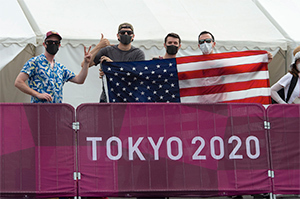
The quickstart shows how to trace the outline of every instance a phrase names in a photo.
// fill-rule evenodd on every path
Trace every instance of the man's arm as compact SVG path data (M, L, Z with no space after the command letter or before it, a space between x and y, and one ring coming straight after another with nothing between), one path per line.
M90 67L94 65L95 65L94 60L94 59L99 51L101 49L105 47L110 45L110 41L109 43L108 39L104 38L103 34L101 32L101 39L99 43L90 51L91 57L90 61L89 66ZM84 60L81 64L82 68L84 63L84 62Z
M91 55L90 53L91 45L88 50L89 51L86 51L86 47L84 47L84 60L83 65L80 72L75 77L70 80L71 82L79 84L83 84L85 80L88 73L89 64L91 61Z
M27 85L26 82L29 77L28 74L24 73L25 72L20 72L20 73L17 77L15 81L15 87L16 87L23 92L27 94L35 97L42 100L43 99L47 100L48 101L52 101L52 98L50 94L46 93L40 93L34 90Z

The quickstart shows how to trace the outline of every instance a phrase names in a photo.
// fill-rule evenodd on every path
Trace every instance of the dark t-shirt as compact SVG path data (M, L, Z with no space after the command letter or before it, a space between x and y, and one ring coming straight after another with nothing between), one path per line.
M100 59L102 56L106 56L108 57L115 62L137 61L145 60L145 53L138 48L133 47L135 46L131 46L131 49L127 51L120 50L117 45L113 46L108 46L104 48L100 49L100 50L97 54L94 60L95 65L97 65L100 63Z
M132 46L131 45L131 49L127 51L120 50L117 45L113 46L108 46L104 48L100 49L100 51L99 51L94 59L95 66L96 64L97 66L100 62L100 58L103 56L107 56L108 57L115 62L119 62L136 61L140 61L145 60L145 56L144 52L139 49ZM107 102L106 98L104 88L100 97L100 102Z

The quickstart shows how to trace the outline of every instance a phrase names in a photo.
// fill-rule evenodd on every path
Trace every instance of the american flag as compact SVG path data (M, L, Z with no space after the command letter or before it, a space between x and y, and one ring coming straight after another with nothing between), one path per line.
M241 52L221 53L215 54L183 57L171 59L129 62L106 62L102 63L102 68L105 74L104 83L109 102L152 102L215 103L219 102L226 103L232 103L236 102L245 103L254 103L269 104L271 103L268 67L268 57L266 51L243 51Z

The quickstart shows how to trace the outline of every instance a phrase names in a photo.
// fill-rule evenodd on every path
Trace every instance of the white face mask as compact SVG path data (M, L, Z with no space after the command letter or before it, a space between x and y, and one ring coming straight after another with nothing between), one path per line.
M204 55L209 54L211 53L212 49L212 42L210 43L203 42L205 43L201 44L200 45L200 49Z

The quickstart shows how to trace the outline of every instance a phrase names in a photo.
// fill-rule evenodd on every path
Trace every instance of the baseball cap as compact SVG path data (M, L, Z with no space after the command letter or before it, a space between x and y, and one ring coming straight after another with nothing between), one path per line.
M58 37L60 41L62 38L59 34L58 32L51 30L53 31L48 31L45 36L45 39L43 40L45 40L49 37L53 35L59 36Z
M119 25L118 32L123 28L129 28L133 31L131 32L134 32L133 26L129 23L123 23Z

